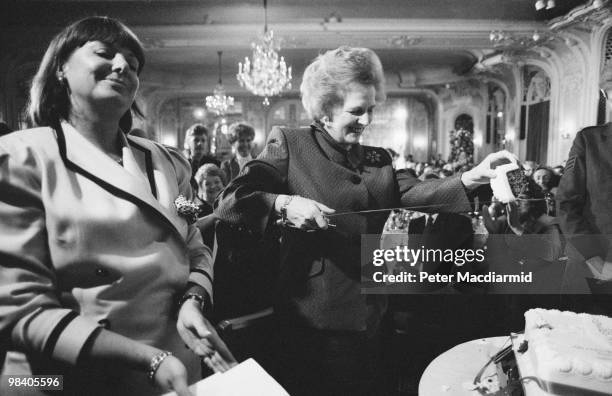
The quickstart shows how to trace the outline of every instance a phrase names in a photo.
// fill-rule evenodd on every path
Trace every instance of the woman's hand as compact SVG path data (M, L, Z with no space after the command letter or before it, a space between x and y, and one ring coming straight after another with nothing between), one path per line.
M516 163L518 161L515 155L505 150L489 154L482 162L472 169L463 173L461 176L461 180L465 187L471 190L481 184L485 184L489 183L491 179L497 177L494 168L505 163L512 162Z
M171 355L165 358L159 366L153 378L156 384L164 390L167 391L175 391L178 396L194 396L188 389L187 376L187 372L185 367L180 360Z
M177 329L181 337L185 343L193 352L202 357L205 363L215 372L224 372L237 364L236 360L225 344L221 339L212 325L203 315L197 302L193 300L187 300L182 305L179 312L177 323Z
M293 196L286 207L287 219L293 227L305 230L327 229L329 225L326 215L334 213L336 211L323 204L313 200L299 196ZM279 195L276 201L275 207L279 213L283 205L290 197L286 195Z

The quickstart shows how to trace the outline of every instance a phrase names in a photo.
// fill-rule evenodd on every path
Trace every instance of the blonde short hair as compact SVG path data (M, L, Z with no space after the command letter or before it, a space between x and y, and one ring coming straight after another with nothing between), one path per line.
M225 187L226 183L225 178L225 174L216 164L208 163L201 166L197 171L194 178L197 183L199 187L203 181L209 176L218 176Z
M302 99L302 103L309 116L315 120L319 120L325 116L330 116L333 108L344 100L345 89L349 84L354 83L374 86L377 101L382 101L386 98L384 74L380 59L371 49L342 46L334 50L330 50L318 56L305 70L300 88Z

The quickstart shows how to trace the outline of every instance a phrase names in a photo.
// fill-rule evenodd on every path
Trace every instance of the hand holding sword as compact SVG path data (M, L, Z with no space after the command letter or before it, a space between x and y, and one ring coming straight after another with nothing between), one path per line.
M286 195L282 194L277 197L274 208L281 218L277 222L277 224L310 232L318 230L324 230L330 227L335 227L335 225L330 223L327 215L335 213L335 210L330 208L323 204L313 200L296 195Z

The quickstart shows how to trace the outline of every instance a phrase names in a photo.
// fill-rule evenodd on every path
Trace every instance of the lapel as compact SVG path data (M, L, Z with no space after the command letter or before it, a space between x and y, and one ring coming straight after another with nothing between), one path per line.
M240 171L240 167L238 163L237 158L238 157L234 156L231 161L230 165L231 169L231 177L232 179L237 177L239 175ZM225 182L229 183L229 180Z
M185 238L181 231L185 228L177 214L173 201L162 204L156 199L157 187L162 180L158 180L162 173L158 177L153 161L153 156L150 150L121 135L124 141L123 152L123 167L106 155L72 127L69 123L62 123L57 132L59 150L66 167L86 177L113 195L129 201L142 208L150 209L176 232L180 237ZM137 153L131 149L137 145Z
M381 208L387 207L395 202L388 202L391 197L388 196L388 186L389 180L383 176L379 168L368 166L365 165L365 149L362 145L358 144L353 145L349 151L345 151L337 145L329 135L315 122L311 127L317 142L326 156L333 162L341 166L347 172L357 175L362 178L368 194L370 202L376 203L376 207Z
M394 182L392 174L389 172L390 166L385 166L381 167L374 164L364 158L368 155L374 155L371 153L378 153L378 149L373 147L365 146L360 145L358 154L361 171L361 175L368 190L370 195L371 202L376 203L376 207L381 208L396 206L398 202L395 194L390 194L389 184Z
M323 131L321 130L315 130L313 133L318 144L322 150L325 155L333 162L340 165L346 169L347 161L345 154L338 149L333 146L332 138ZM312 126L316 129L320 129L315 126Z
M140 178L148 181L149 188L154 197L158 199L158 191L154 173L154 163L153 163L151 150L132 140L132 137L122 135L125 145L123 159L124 168Z

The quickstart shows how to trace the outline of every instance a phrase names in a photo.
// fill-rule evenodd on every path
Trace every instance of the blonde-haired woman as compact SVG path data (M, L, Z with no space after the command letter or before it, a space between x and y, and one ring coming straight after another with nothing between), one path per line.
M466 211L470 209L466 191L487 182L494 173L489 168L493 160L512 157L509 153L499 153L489 157L479 166L468 172L442 180L419 181L406 175L398 181L393 170L391 158L383 148L361 146L360 139L371 121L376 105L385 99L384 76L380 60L374 52L365 48L341 47L322 54L306 68L301 87L303 105L314 120L310 127L297 129L275 128L270 132L265 148L257 159L247 164L239 177L230 183L221 195L216 213L222 221L239 226L257 236L269 232L279 218L285 225L281 241L281 262L276 297L276 310L279 321L280 333L276 340L278 347L279 377L292 395L370 395L380 393L381 380L378 374L378 326L386 306L385 296L366 296L361 294L360 240L362 234L381 233L388 213L360 214L355 212L396 207L401 205L420 206L438 205L444 211ZM335 227L329 228L328 214L351 212L334 218Z

